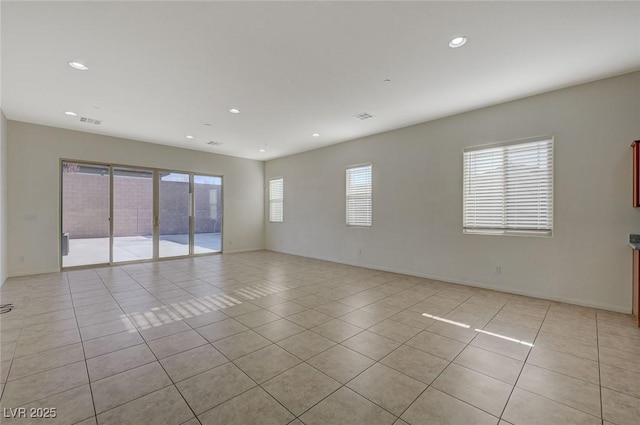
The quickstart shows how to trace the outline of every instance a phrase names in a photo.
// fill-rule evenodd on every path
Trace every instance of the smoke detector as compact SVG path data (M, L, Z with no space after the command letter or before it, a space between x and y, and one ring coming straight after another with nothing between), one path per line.
M362 114L355 115L354 118L361 120L367 120L373 118L374 116L368 113L360 113Z
M86 123L89 124L99 125L101 124L101 120L99 120L91 118L84 117L80 117L80 122Z

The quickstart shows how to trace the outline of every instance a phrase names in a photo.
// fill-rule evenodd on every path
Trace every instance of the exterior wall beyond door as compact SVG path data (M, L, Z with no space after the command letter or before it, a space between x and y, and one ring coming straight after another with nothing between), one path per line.
M71 239L86 238L109 237L109 177L95 174L73 173L63 173L63 233L68 233ZM117 176L114 180L114 237L135 236L144 236L151 237L153 233L152 221L153 215L153 183L151 178ZM186 183L180 182L162 182L160 187L161 213L160 233L164 235L189 234L188 205L188 191L185 187ZM196 233L217 233L221 231L222 206L221 189L219 185L197 185L195 191Z
M109 237L109 179L107 175L77 173L71 173L63 172L63 191L62 207L63 211L63 233L69 233L70 238L86 238Z

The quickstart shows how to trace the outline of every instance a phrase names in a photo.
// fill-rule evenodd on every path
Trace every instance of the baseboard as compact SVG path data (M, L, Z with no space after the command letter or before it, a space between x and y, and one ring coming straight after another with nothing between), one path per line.
M231 250L225 249L223 252L223 254L231 254L249 252L262 251L266 249L264 248L251 248L247 249Z
M281 250L267 249L267 250L284 254L314 259L370 269L416 277L475 287L507 293L541 299L600 309L627 314L631 314L631 307L625 307L617 305L612 305L604 303L594 303L589 301L567 297L550 296L530 291L525 291L511 290L481 282L462 280L449 277L421 273L365 263L349 262L337 258L320 256L307 256L292 252Z
M17 277L34 276L46 274L57 273L61 272L61 270L57 269L45 269L41 270L29 271L14 273L10 274L7 278L7 280L11 278Z

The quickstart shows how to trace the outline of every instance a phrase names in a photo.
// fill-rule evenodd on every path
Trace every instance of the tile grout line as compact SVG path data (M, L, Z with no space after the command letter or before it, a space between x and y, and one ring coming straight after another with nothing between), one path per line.
M339 387L334 391L319 401L304 412L300 415L295 418L299 419L300 416L305 413L316 405L318 404L335 392L339 390L340 388L345 387L346 387L346 384L341 384L340 382L341 386ZM397 417L392 413L388 411L388 410L374 402L370 400L361 394L360 394L356 392L356 394L357 394L368 400L374 404L378 405L381 408L389 413L395 417ZM372 367L376 364L380 362L374 359L370 359L374 361L374 363L370 366L364 370L359 373L357 376L351 379L355 379L358 376L363 373L367 370ZM303 361L303 363L304 363L319 371L319 372L333 380L334 379L330 377L323 372L324 371L319 370L312 365L308 363L306 362L308 361ZM317 355L321 354L321 353L326 351L334 347L336 346L334 345L342 345L341 343L337 343L320 352L315 354L314 356ZM267 382L272 379L276 377L297 366L298 365L296 365L278 374L266 381L264 382ZM271 394L263 388L261 384L258 384L258 387L259 386L273 398L280 404L282 405L275 397L271 396ZM365 305L359 309L355 309L358 310L359 310L367 306L375 303L380 301L382 299L378 299L380 300L377 300ZM283 349L296 357L295 354L292 353L287 350L276 343L271 343L275 345L276 345L282 349ZM249 355L266 347L261 347L249 353L248 353L244 355ZM366 330L368 330L368 328L364 328L366 329L363 329L357 334L351 336L350 338L352 338L357 335L364 332ZM310 331L318 335L320 335L313 331L311 331L311 328L308 328L303 326L304 329L306 329L306 331ZM313 310L316 311L311 307L309 307L305 305L302 306L307 307L307 310L304 311ZM432 296L442 291L439 291L431 295ZM213 342L209 343L215 348L215 346L213 346ZM368 289L364 289L363 291L359 291L362 292L368 290ZM301 332L292 336L298 335L304 331ZM283 407L289 411L289 409L287 409L283 404ZM217 404L216 406L212 407L212 409L218 406ZM266 310L267 309L261 308L262 310ZM247 329L250 330L254 330L251 328ZM348 349L350 349L350 348L343 346L344 347ZM459 304L459 305L465 302L463 300L463 302ZM374 287L373 287L369 289L371 289L376 288ZM386 320L387 319L383 319L382 321ZM363 355L366 357L369 357L365 355ZM238 396L242 394L238 394L237 396ZM235 398L236 396L235 396L231 398ZM386 298L391 295L388 295ZM241 333L243 332L239 332L238 334ZM352 391L349 387L346 388L348 388ZM234 365L233 361L231 361ZM375 323L374 325L371 326L375 326ZM224 403L219 403L221 404L225 403L223 402ZM232 319L234 318L232 317L231 317ZM237 334L233 334L236 335L238 335ZM245 392L241 393L244 394L244 393ZM291 412L292 414L294 413L292 412ZM377 285L380 286L382 285ZM456 308L455 306L454 309ZM291 322L294 323L296 322ZM349 322L344 322L347 323ZM378 323L380 322L375 322ZM220 338L223 339L225 338ZM363 353L358 353L361 354ZM210 370L212 369L207 369ZM427 298L429 298L428 296ZM247 314L249 314L248 312ZM346 314L348 314L347 312ZM340 317L342 317L341 315ZM231 336L233 336L232 334ZM322 336L321 334L320 336ZM287 339L286 337L285 339ZM347 339L349 339L348 337ZM333 340L332 342L334 342ZM229 401L228 399L227 401ZM211 410L210 408L209 410ZM243 372L244 374L244 371ZM294 415L295 417L295 414Z
M171 298L166 299L162 300L158 298L153 294L151 294L145 286L140 284L136 280L136 283L146 290L145 291L149 292L153 298L163 305L166 306L175 312L175 310L173 310L173 306L169 303L171 303ZM397 293L389 293L383 298L372 302L361 307L356 309L355 311L361 310L366 307L372 304L377 304L375 303L381 302ZM232 288L236 288L236 289L242 286L243 285L255 285L255 281L250 281L252 282L246 282L238 284L240 285L235 285L231 288L221 288L223 291L227 290L230 292L234 293L234 289L233 291ZM384 282L378 282L377 286L371 287L366 287L360 291L352 295L367 291L367 290L374 289L378 287L387 284ZM516 381L517 384L517 382L520 376L528 358L531 353L530 349L523 363L523 367L520 369L520 373L517 378ZM373 324L367 328L363 329L359 332L358 333L351 336L349 337L351 338L359 334L365 332L363 331L368 330L370 332L374 332L369 329L377 324ZM474 296L472 294L471 296L461 303L459 304L448 312L450 312L454 310L465 303ZM377 363L383 364L378 360L373 359L374 363L366 369L361 372L356 377L363 373L367 370L372 367ZM254 304L255 305L260 309L255 311L269 311L267 306L264 307L261 305ZM601 383L601 379L600 362L600 356L598 355L598 363L599 375L599 379L600 385ZM292 287L292 288L288 290L294 290L300 288L300 289L305 288L310 285L304 284L306 285L301 285L296 287ZM601 416L602 414L602 386L601 384L600 386L600 396L601 412ZM516 385L515 383L512 388L511 394L507 400L507 403L505 404L505 408L503 408L503 413L506 408L506 404L507 405L512 393L515 388ZM547 310L545 314L545 319L544 317L543 322L544 324L544 319L545 321L550 310L551 304L547 306ZM424 299L427 299L441 292L446 290L448 288L444 288ZM343 341L333 345L325 350L321 351L323 352L332 348L336 346L336 345L340 345L342 346ZM312 328L302 327L306 330L302 331L303 332L310 331L315 333L319 335L317 332L312 330ZM392 319L393 315L389 317L385 318L375 323L378 323L382 322L386 320L394 320ZM447 366L448 367L451 365L460 354L459 352L458 355L455 356L453 360L450 360ZM279 347L280 347L277 343L281 341L276 342L269 340L270 344L267 346L275 345ZM172 280L167 279L169 283L175 286L179 287L181 285L177 285L177 283L172 281ZM316 311L314 307L310 307L306 305L303 306L307 309L305 311L313 310ZM404 345L406 345L406 340L405 342L400 344L400 346L390 352L392 353L396 350L400 348ZM536 333L536 338L538 337L541 331L542 323L538 328L537 335ZM265 347L261 347L249 353L243 355L249 355ZM343 316L340 316L337 318L330 315L328 315L332 317L332 320L342 320L339 318ZM248 327L248 330L255 332L257 331L253 330L257 327ZM162 338L167 337L177 334L181 332L175 332L177 333L170 334L162 337ZM396 292L401 293L405 291L412 289L410 288L405 288L401 291ZM295 298L291 300L289 299L284 299L283 297L284 302L295 301ZM74 310L74 316L76 320L76 324L78 325L77 321L78 317L75 313L75 307ZM473 339L466 343L465 348L469 346L473 340ZM192 330L196 330L197 333L197 328L195 328L187 323L187 324L191 329ZM400 312L407 311L408 307L406 308L400 308ZM147 340L143 338L143 339L145 343L150 349L150 347ZM338 300L332 300L328 299L328 302L341 302ZM251 304L253 304L250 300L244 300L244 298L242 302L247 302ZM289 320L286 318L289 316L283 316L277 315L280 316L280 317L285 320ZM336 391L345 386L347 385L345 384L341 384L341 385ZM419 332L428 331L428 327L423 329ZM214 349L213 342L208 342L208 345L211 345ZM316 295L318 292L313 292L315 293L311 293L308 295ZM312 367L314 367L305 361L302 363L304 363ZM21 330L24 325L24 321L21 324ZM263 276L259 276L261 279L266 280ZM438 376L447 368L445 367L440 373ZM80 341L83 342L83 354L84 352L84 341ZM598 351L599 354L599 352L599 344L597 341ZM236 316L232 317L235 321L237 316ZM136 331L140 332L139 331L139 328L136 327ZM437 377L431 382L435 382L434 381L439 378ZM504 304L503 307L498 311L501 311L505 306ZM84 360L86 365L86 353L85 355L85 359ZM213 283L209 285L216 287ZM421 301L416 302L418 303L412 304L415 305L421 302ZM315 355L313 356L318 355L322 352L314 354ZM415 400L409 405L410 407L415 401ZM186 319L182 318L179 320L186 321L184 320ZM157 361L157 356L153 353L156 359ZM191 292L186 290L185 291L191 294ZM430 383L427 387L427 388L432 385ZM222 354L224 357L228 359L224 354ZM12 357L12 362L15 357L16 356ZM319 370L318 371L324 374L325 373ZM379 336L384 337L384 334ZM352 350L353 349L346 347L350 350ZM398 372L402 374L402 372L398 371L396 372ZM257 385L261 387L261 386L262 385L258 384ZM231 363L235 364L232 360ZM562 404L564 403L560 403L556 401L557 403ZM109 290L108 286L106 290ZM321 295L317 295L321 297L323 296ZM397 322L403 324L405 323L399 322ZM461 351L461 353L464 349L464 347ZM390 368L394 370L396 370L391 367ZM290 370L292 368L290 368L286 370ZM283 373L287 371L284 371L280 373ZM563 374L560 372L555 372L558 373ZM321 290L320 292L324 291L325 290ZM384 365L388 368L389 366ZM119 305L117 301L115 302ZM597 331L597 326L596 328L596 333ZM296 333L295 335L291 335L293 336L297 335ZM95 405L94 407L94 412L95 410ZM282 320L280 319L275 319L278 320ZM369 357L367 356L365 355L365 357ZM571 375L567 375L565 376L569 376ZM277 292L276 294L273 295L277 295ZM331 341L334 342L335 344L335 341ZM386 354L389 355L390 353ZM383 358L386 357L385 355ZM69 280L68 277L67 280ZM412 286L415 287L415 286L416 285ZM600 419L603 420L603 418ZM347 314L349 313L344 313ZM214 323L216 322L211 322ZM347 323L349 322L344 322ZM55 347L58 348L60 347ZM198 347L193 347L196 348ZM46 349L45 352L47 351ZM358 353L361 354L363 353ZM552 369L547 369L550 370ZM407 376L409 375L404 375ZM488 376L490 375L485 375ZM270 378L271 379L274 377ZM356 378L351 378L354 379ZM256 387L251 387L254 388Z
M247 392L259 387L264 391L284 408L288 411L293 415L295 421L295 414L291 412L268 392L262 388L261 384L260 384L252 378L245 372L235 364L233 360L232 360L214 346L213 347L213 342L210 342L207 340L207 344L204 344L198 347L195 347L191 349L199 348L208 345L210 346L222 355L228 361L224 363L202 371L195 375L188 377L176 382L169 375L164 367L158 358L158 361L165 371L169 377L176 389L178 391L185 402L187 404L194 414L194 417L199 421L198 417L180 391L177 387L177 383L183 382L194 377L200 375L198 374L204 373L224 365L227 364L231 364L235 367L248 378L253 381L256 385L240 393L209 408L201 413L199 414L201 415L229 401L246 393ZM251 354L261 349L267 347L262 347L258 349L246 354L247 355ZM188 350L177 353L173 355L178 355L185 352L189 350ZM270 341L272 345L276 344ZM195 331L195 328L190 329ZM186 324L191 326L188 323ZM245 356L241 356L240 358ZM281 372L284 373L285 371ZM222 319L225 320L227 319ZM238 334L233 334L236 335ZM223 339L225 338L220 338ZM172 356L167 356L170 357Z
M595 316L596 336L597 359L598 373L598 377L600 401L600 414L601 424L604 424L604 418L603 399L602 382L600 362L600 351L599 336L598 319L598 315L596 311Z
M523 370L527 363L527 359L528 359L533 347L530 347L525 358L522 362L523 363L517 376L510 393L499 417L502 420L507 407L519 380ZM541 331L543 325L551 308L551 303L549 303L545 312L542 322L541 322L535 337L534 337L532 342L535 343L536 340Z
M220 403L204 411L199 415L201 415L239 396L259 386L262 389L261 385L254 380L249 376L241 369L228 357L214 346L212 341L210 341L199 333L196 328L195 328L187 322L186 322L183 317L182 321L191 329L189 330L195 331L199 335L205 340L207 341L207 344L203 344L202 346L191 348L193 349L208 345L210 346L223 356L227 361L227 362L217 366L208 369L190 377L189 377L177 382L183 382L188 379L192 378L200 374L214 369L225 364L232 364L246 376L253 381L256 385ZM161 367L162 367L165 373L169 378L176 389L188 407L194 415L195 418L199 421L198 415L195 412L182 393L177 387L176 383L173 379L168 373L149 345L147 340L143 336L143 339ZM279 403L284 408L288 411L290 411L276 399L267 392L267 394ZM247 355L266 347L262 347L260 348L245 355ZM185 351L180 352L175 354L176 355L185 352ZM295 418L297 416L291 412L290 412ZM228 318L234 319L230 315ZM223 319L219 321L227 320L228 319ZM217 321L210 324L220 322ZM163 337L157 338L158 339L165 338ZM269 340L272 344L276 344L275 343L274 343ZM176 334L166 335L171 336ZM249 330L253 330L252 329L248 327ZM220 311L218 310L211 310L214 311ZM223 337L219 340L224 339ZM208 326L208 324L203 326Z
M197 415L191 406L187 401L182 393L178 388L175 381L173 379L169 374L160 360L150 347L147 341L143 338L147 347L152 354L156 360L155 360L162 369L165 374L169 379L171 383L170 387L173 386L191 412L193 413L193 417L197 419ZM156 390L144 395L149 395L161 390L170 386ZM132 400L122 404L124 405L134 400ZM194 349L204 346L204 345L198 347L194 347Z
M398 418L401 418L411 407L429 388L433 388L434 390L439 391L457 400L484 412L490 415L496 417L488 412L475 406L468 402L438 389L432 386L435 381L448 369L450 365L454 364L455 359L468 347L470 346L472 341L478 336L476 334L469 342L465 344L465 347L461 349L459 353L451 359L447 365L442 369L425 389L406 407ZM464 301L459 304L455 307L449 310L445 315L448 314L466 302L474 296L470 296ZM492 317L487 323L487 324L504 308L504 304ZM426 329L436 323L432 323L423 330L423 332L428 330ZM455 341L458 341L452 338L449 338ZM497 419L500 420L499 416ZM443 335L435 334L441 336ZM435 357L442 358L437 356ZM446 338L448 337L442 336Z
M546 396L530 390L522 389L522 390L530 393L563 406L583 413L603 421L602 410L601 411L601 417L599 418L591 413L585 411L579 408L569 405L565 403ZM578 380L591 385L596 385L586 381L579 378L576 378L570 375L540 366L532 365L533 366L550 371L554 373ZM528 353L523 365L523 370L529 355ZM553 332L545 331L557 336L562 336L562 335L551 333ZM542 332L542 324L538 334ZM600 393L603 386L599 385ZM552 351L557 351L550 348L547 348ZM598 369L600 369L599 364L598 360ZM550 309L552 304L550 304L549 309ZM566 354L571 354L569 353L563 353ZM519 373L518 380L520 376ZM546 321L546 314L545 319ZM515 384L514 387L515 390ZM506 404L505 407L506 410Z
M194 418L195 418L199 421L195 412L191 406L184 397L182 393L177 387L176 383L166 370L164 366L160 361L160 360L152 349L150 345L149 346L149 341L140 333L140 329L137 327L133 321L130 322L134 325L134 326L141 337L143 341L147 348L151 353L154 356L155 360L162 369L165 374L172 384L170 385L162 388L145 394L138 398L141 398L154 393L170 386L173 386L182 399L185 403L187 407L192 413ZM112 407L115 408L126 405L126 404L131 402L137 400L137 398L136 399L130 400L118 406ZM118 301L114 299L116 302L120 307L122 310L122 307ZM137 280L133 279L139 284L140 284ZM170 334L172 335L168 335L166 336L171 336L175 334ZM190 327L188 323L184 322L189 326ZM203 344L202 346L206 345L207 344ZM110 408L106 411L111 410ZM128 274L126 271L124 272ZM156 339L160 339L162 338L158 338ZM195 347L193 348L197 348L199 347ZM101 414L103 413L105 412L101 412ZM97 419L97 414L96 417Z
M164 372L171 382L171 384L162 388L150 392L128 401L124 403L101 412L101 414L108 411L125 405L138 399L162 390L169 387L173 386L184 401L188 408L190 409L194 416L193 417L197 419L197 416L191 407L177 387L176 384L168 373L151 348L148 343L149 343L140 333L140 329L136 326L134 322L132 321L137 333L140 335L143 342L134 346L145 344L154 357L156 362L160 365ZM125 270L124 272L131 278L154 298L162 304L165 305L162 301L158 299L151 293L147 289L147 288L138 281ZM108 291L111 293L114 300L118 305L128 319L131 320L128 313L125 312L120 304L117 299L113 296L113 292L105 285ZM126 349L132 347L127 347L119 350L115 350L104 354L108 354ZM136 366L136 368L144 365L153 363L155 362L151 362ZM208 344L204 344L197 347L193 347L193 349L201 347ZM132 368L118 373L120 373L135 369L135 368ZM176 334L169 334L171 335L166 335L166 337L171 336ZM113 374L109 376L113 376L117 374ZM127 292L126 290L121 292ZM165 338L163 337L159 338L156 339Z
M336 344L312 356L312 358L338 345L342 346L342 347L353 351L368 358L374 362L369 366L353 377L350 380L343 384L339 382L341 386L331 393L306 410L300 415L296 418L302 422L300 417L317 405L339 390L344 387L382 409L391 415L398 420L401 416L421 394L429 388L430 384L418 395L400 415L396 415L374 401L369 399L368 397L354 390L347 386L347 384L355 379L376 365L380 364L384 367L389 367L379 362L381 361L374 359L370 357L365 354L361 353L346 346L342 345L343 340L342 342ZM346 339L347 340L356 336L360 334L379 323L390 318L387 318L375 323L368 328L365 328L360 332ZM336 380L327 375L323 371L318 369L314 366L310 364L305 361L304 363L312 367L335 381ZM405 343L403 343L395 349L383 356L381 360L387 356L401 347L405 345ZM365 307L381 300L377 300L369 304L367 304L360 308L355 311L360 310ZM402 374L405 376L409 376L399 371L395 371ZM414 380L416 379L412 377L408 377ZM421 332L427 329L425 327ZM381 335L379 335L382 337L387 338ZM370 332L374 333L376 332L368 331ZM344 315L349 314L348 312ZM422 382L417 380L415 381ZM390 368L394 370L396 369ZM443 368L443 370L447 368ZM436 377L434 380L438 378ZM377 285L380 286L382 285ZM349 322L344 322L347 323ZM311 329L306 329L309 330ZM393 341L396 342L398 341Z
M89 380L89 385L91 394L92 402L94 409L94 415L97 421L98 412L95 407L95 400L93 395L93 391L92 382L90 378L86 356L84 349L84 344L85 340L83 339L81 334L80 336L83 349L83 354L85 357L85 365L87 369L87 376ZM124 403L113 407L99 413L102 414L108 411L122 406L132 401L168 387L169 386L147 393L128 401ZM111 291L105 283L103 278L98 274L99 277L106 290L110 293L110 295L113 300L118 306L123 313L122 307L117 300L113 297L113 293ZM105 379L115 375L129 371L147 364L152 364L150 362L117 373L106 376L100 379ZM130 348L130 346L99 355L92 358L94 358L124 350ZM87 341L93 340L107 336L114 335L119 333L130 332L126 330L122 332L118 332L111 334L103 335L99 337L93 338L86 340ZM101 325L105 323L109 323L109 321L95 324L89 326ZM146 345L146 341L142 337L143 343L133 345L135 346L142 345L144 342ZM137 327L135 331L139 334ZM80 328L79 323L78 325L78 331ZM75 306L74 308L74 315L75 313ZM77 322L77 316L75 316L76 320ZM118 321L119 319L113 320ZM96 382L101 380L96 380ZM146 346L150 349L150 347Z
M83 352L83 358L87 375L89 389L94 416L97 424L97 413L95 405L95 400L93 394L93 389L91 384L91 380L88 368L87 360L84 345L84 341L82 340L82 336L80 332L80 328L79 324L75 310L75 306L73 306L73 293L72 295L68 274L67 279L69 287L69 291L72 299L72 304L74 313L74 317L76 321L76 325L78 326L78 333L80 337L80 340Z
M598 417L590 413L569 405L562 402L545 396L532 391L527 390L523 390L531 393L543 398L564 406L594 417ZM553 372L570 378L575 379L588 384L595 385L591 383L564 373L555 371L555 370L540 366L534 365L533 366ZM547 313L536 335L535 341L542 330L542 326L547 317L548 313L551 309L552 303L550 303L547 309ZM523 363L523 367L514 386L514 391L521 374L524 367L527 363L527 360L532 350L530 350L525 359ZM548 332L558 336L563 336L550 332ZM557 351L550 348L547 348L552 351ZM602 417L598 418L602 421L603 419ZM569 354L571 353L566 353L562 352L565 354ZM599 368L599 361L598 363L598 370ZM599 385L600 389L602 387ZM511 394L509 398L510 400ZM505 407L506 410L506 404Z
M243 370L235 364L234 360L230 360L226 355L218 350L212 343L226 338L226 337L209 343L211 346L222 354L225 358L229 359L230 364L231 363L256 384L257 388L258 387L266 393L286 410L294 416L294 418L291 422L292 422L299 418L299 415L297 415L285 406L275 397L262 386L262 385L292 369L302 364L307 364L305 360L300 359L299 357L282 347L276 342L274 342L263 336L257 332L254 331L255 327L248 329L268 340L271 344L267 346L259 348L235 359L236 360L241 358L252 354L264 348L274 345L285 351L298 359L302 361L301 362L271 377L262 383L259 383L252 378ZM214 406L207 410L208 411L213 409L247 392L256 387L252 387L252 388L245 391L239 394ZM297 336L311 329L300 326L305 330L290 336L277 342L280 342L291 337ZM338 344L335 344L330 347L322 351L323 352L333 347ZM247 331L243 331L238 333L230 336L238 335L238 334ZM324 372L317 370L327 376ZM263 310L268 311L267 309L261 308ZM281 319L286 319L285 317L281 317ZM325 399L324 398L318 402L318 403ZM334 391L335 393L340 387ZM334 378L328 377L332 380ZM262 326L261 324L256 327ZM271 323L270 321L266 324ZM232 319L234 317L229 317ZM280 320L279 318L275 320ZM296 324L293 321L292 323ZM308 365L312 367L312 365ZM207 369L210 370L212 369ZM198 375L193 375L196 376Z
M292 422L296 420L300 420L301 423L303 421L299 418L314 407L339 390L344 387L345 387L350 390L351 391L353 391L353 390L348 387L346 387L346 384L342 384L342 383L337 381L331 377L321 370L317 369L316 367L311 364L308 363L307 360L303 360L301 359L293 353L292 353L285 348L281 346L276 342L269 341L273 343L271 344L277 346L282 349L288 353L301 360L302 360L300 364L299 362L298 364L279 373L270 378L261 384L258 383L254 380L258 386L277 402L284 408L295 416ZM321 399L316 403L304 411L299 415L296 415L287 408L278 400L265 389L264 389L262 385L281 375L294 368L295 367L299 366L301 364L305 364L308 366L312 367L313 369L326 376L330 379L340 384L340 386ZM311 357L309 358L312 358L339 345L350 350L352 350L349 348L344 346L340 343L335 343L335 344L315 354ZM357 394L362 397L391 414L393 417L398 418L397 416L390 412L386 409L385 408L370 400L364 396L354 391L356 393ZM302 331L289 337L283 339L287 339L294 336L299 335L305 331L310 331L317 335L322 336L320 337L326 338L318 333L311 330L311 328L306 328L308 327L301 326L306 330ZM352 380L363 373L367 370L374 366L379 362L374 359L370 359L374 361L374 363L361 372L351 379ZM266 347L262 347L258 349L244 355L239 358L249 355L258 351ZM351 338L367 330L366 328L364 329L361 328L362 330L356 334L348 338L347 339ZM312 308L313 307L304 306L308 309L304 311L312 310L317 311ZM226 403L226 401L214 406L212 409L224 403ZM322 323L326 323L332 320L339 319L337 318L332 318L332 319L328 321ZM228 401L242 394L238 394L227 401ZM356 352L362 355L364 354L358 352L354 350ZM239 368L242 372L246 374L243 370ZM377 302L378 301L374 301L374 302L369 304L371 304ZM327 338L329 341L336 342L331 340ZM318 326L320 325L315 325L312 327ZM249 330L254 330L251 328L249 328ZM243 394L249 390L246 391L242 393ZM257 327L261 326L263 325L257 325L259 326ZM282 340L281 340L277 342L281 342ZM370 358L369 357L365 355L364 356ZM250 376L249 378L253 380ZM265 309L263 308L263 310L267 310ZM234 365L233 361L231 361ZM371 326L375 326L375 323L374 325ZM299 323L298 326L300 326ZM213 345L213 343L210 344ZM365 290L361 291L362 292ZM294 323L296 322L291 322ZM347 323L349 322L344 322Z
M77 363L84 362L86 368L87 368L86 361L84 354L84 347L83 350L83 359L78 361L63 365L51 368L35 373L26 375L22 377L13 381L15 381L32 376L37 374L51 371L69 366ZM82 384L59 391L38 399L29 401L24 403L25 405L29 403L34 403L59 394L79 388L85 385L89 385L89 383L85 384ZM21 357L26 357L30 355L35 355L76 344L78 344L77 342L75 343L69 344L62 346L29 354ZM71 296L71 292L69 287L68 276L63 274L67 280L66 286L69 291L69 295ZM91 394L92 404L94 411L94 417L95 415L95 406L93 403L93 397ZM74 317L76 320L76 326L77 324L77 319L75 316L75 310L74 312ZM88 368L87 370L87 378L89 381ZM85 420L90 418L82 418L81 421ZM9 382L8 380L5 384L5 388ZM12 365L15 358L15 355L12 361ZM72 307L73 310L73 304ZM17 343L16 346L17 349Z
M20 327L18 331L18 334L15 341L15 345L11 354L11 358L5 381L0 392L0 400L2 400L5 394L7 387L9 383L9 377L11 373L11 370L13 366L13 363L16 357L15 355L18 347L18 344L20 340L20 336L24 327L24 318L25 317L21 318ZM4 313L7 314L9 313Z

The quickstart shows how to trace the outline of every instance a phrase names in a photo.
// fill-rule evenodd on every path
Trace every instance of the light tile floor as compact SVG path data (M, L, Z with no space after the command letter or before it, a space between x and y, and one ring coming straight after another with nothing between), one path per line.
M628 425L640 423L640 331L628 315L263 251L123 266L10 279L1 289L1 303L15 303L14 311L0 316L2 424L243 424L369 425L384 424L607 424ZM56 409L56 419L8 418L17 407Z

